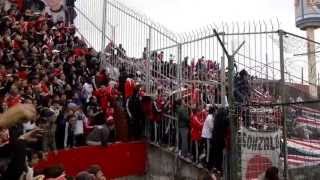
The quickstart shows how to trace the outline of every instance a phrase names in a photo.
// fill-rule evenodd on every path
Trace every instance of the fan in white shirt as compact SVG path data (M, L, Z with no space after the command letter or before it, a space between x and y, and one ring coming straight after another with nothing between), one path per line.
M213 137L212 138L212 133L214 126L214 116L215 108L213 106L209 106L208 114L204 123L204 125L202 131L202 138L204 138L206 142L206 161L208 164L209 160L210 146L210 142Z

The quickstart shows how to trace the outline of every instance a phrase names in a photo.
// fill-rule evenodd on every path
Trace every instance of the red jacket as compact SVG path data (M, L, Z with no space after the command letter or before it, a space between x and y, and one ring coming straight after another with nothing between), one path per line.
M28 73L25 71L19 71L17 74L19 78L23 80L27 80L28 78Z
M108 108L108 103L112 101L118 94L117 90L115 89L111 86L108 86L104 88L100 88L95 91L94 94L98 99L100 103L100 107L101 106L103 111L104 111L105 113Z
M106 110L108 105L108 101L106 88L101 88L97 89L94 93L94 95L98 98L100 105L102 109L102 110Z
M8 108L12 107L22 102L21 97L20 95L12 96L11 94L10 96L6 98L5 102Z
M190 124L191 130L191 139L192 141L196 141L201 140L201 136L202 132L203 124L199 118L197 114L192 114L191 119L191 126Z
M49 95L49 88L46 83L42 82L39 83L41 84L39 84L41 88L41 92L45 95Z
M127 98L133 95L134 90L135 86L135 83L133 79L129 78L128 77L125 83L125 98Z

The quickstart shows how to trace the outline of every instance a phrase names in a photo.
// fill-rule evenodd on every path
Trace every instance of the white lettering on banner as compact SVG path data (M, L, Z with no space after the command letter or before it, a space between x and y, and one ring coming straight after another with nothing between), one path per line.
M241 151L242 179L249 180L260 178L269 167L273 166L278 167L280 158L280 147L281 133L280 131L268 132L263 132L251 131L245 128L241 129Z

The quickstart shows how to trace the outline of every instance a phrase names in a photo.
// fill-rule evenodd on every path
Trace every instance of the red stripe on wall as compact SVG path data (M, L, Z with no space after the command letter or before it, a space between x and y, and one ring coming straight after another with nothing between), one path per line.
M95 164L100 165L104 172L107 178L113 178L129 176L134 175L143 175L146 169L147 155L147 145L144 143L126 143L122 144L113 144L106 147L85 147L74 149L65 150L59 151L57 155L49 153L47 160L39 163L34 169L42 169L50 166L59 164L63 165L67 175L74 176L78 173L87 169L91 165Z

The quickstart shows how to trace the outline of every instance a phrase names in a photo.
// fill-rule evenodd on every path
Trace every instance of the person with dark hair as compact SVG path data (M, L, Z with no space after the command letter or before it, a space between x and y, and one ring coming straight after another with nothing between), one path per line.
M234 94L236 102L241 103L248 103L249 98L251 93L250 94L249 76L248 72L245 70L241 70L243 71L240 71L239 75L236 79L235 77L235 85Z
M215 115L213 128L212 133L212 138L213 136L211 143L212 148L211 149L209 163L209 169L214 168L218 171L222 172L223 151L225 148L229 148L228 145L229 144L228 140L228 136L229 128L230 124L228 114L228 109L224 108L220 108L220 110L219 108L216 115Z
M144 136L145 126L145 115L143 112L142 105L140 97L140 93L141 87L140 85L137 85L135 88L132 96L128 98L126 105L127 112L129 117L128 123L129 131L129 137L132 138L134 139L132 140L137 140L143 137Z
M126 51L123 47L122 44L118 44L120 45L116 48L117 52L117 56L122 57L120 58L125 58L126 56Z
M59 180L65 180L66 175L65 172L64 167L61 165L55 165L44 169L43 172L43 173L45 177L45 179L50 180L58 179Z
M95 179L96 180L106 180L106 178L100 166L98 165L93 165L89 167L87 171L89 173L93 175L94 175Z
M109 138L110 131L106 123L105 117L103 112L100 108L99 110L95 115L93 121L94 125L94 129L88 134L87 139L87 144L90 146L101 146L99 145L105 146L107 145Z
M76 180L96 180L96 178L94 177L95 176L85 171L78 173L75 179Z
M251 91L249 81L249 75L247 71L243 69L235 79L234 86L234 94L235 100L238 106L238 111L243 113L242 115L245 128L250 126L249 110L244 107L241 106L247 104L248 104L250 99Z
M121 94L124 98L125 96L125 84L128 77L128 75L126 71L126 68L125 67L121 67L120 70L119 83L118 90Z

